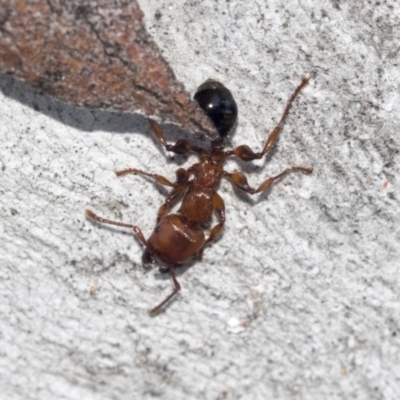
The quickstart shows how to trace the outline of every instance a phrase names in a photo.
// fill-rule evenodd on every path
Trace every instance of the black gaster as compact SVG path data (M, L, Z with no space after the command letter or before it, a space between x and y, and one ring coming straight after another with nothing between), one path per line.
M202 109L213 122L221 138L225 138L233 129L236 124L238 113L238 109L235 101L230 91L221 83L213 80L207 80L198 88L194 98Z

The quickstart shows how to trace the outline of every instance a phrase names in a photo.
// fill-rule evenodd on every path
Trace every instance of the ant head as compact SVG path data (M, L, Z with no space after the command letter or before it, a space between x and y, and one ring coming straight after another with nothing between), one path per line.
M214 124L218 132L221 139L225 138L233 129L236 123L238 114L238 109L235 101L230 91L222 84L214 80L209 79L200 86L194 96L199 105L212 121Z

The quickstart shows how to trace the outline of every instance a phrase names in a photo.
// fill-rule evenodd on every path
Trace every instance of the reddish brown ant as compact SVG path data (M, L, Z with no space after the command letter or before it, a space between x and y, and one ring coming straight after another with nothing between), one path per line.
M244 161L260 159L272 148L276 141L293 102L296 97L310 79L304 77L288 101L280 121L270 134L262 151L254 153L247 145L242 145L232 150L224 151L224 139L233 129L236 123L238 112L236 103L230 91L218 82L209 79L199 87L194 97L216 127L219 137L212 141L209 149L198 147L185 140L179 140L173 145L167 143L159 126L154 120L148 120L157 139L167 150L177 154L185 154L191 151L197 153L200 161L187 169L179 168L176 172L176 182L172 183L163 176L136 169L127 169L115 172L117 176L137 174L153 178L159 184L173 188L166 200L159 210L155 229L147 241L138 226L113 221L99 217L90 210L86 210L86 216L98 222L132 229L145 247L143 260L148 261L154 258L163 264L159 272L170 272L174 285L174 290L166 299L149 311L150 315L154 315L177 294L181 287L175 276L175 269L193 258L201 259L204 248L220 235L225 221L225 212L224 201L216 191L220 183L222 177L226 177L238 188L250 194L260 193L268 189L272 184L293 172L312 173L312 168L291 167L277 175L267 179L256 189L250 187L244 174L240 172L227 172L223 168L226 158L233 155ZM204 233L205 227L211 220L215 212L218 222L210 231L207 239ZM170 214L170 210L182 196L181 206L176 213Z

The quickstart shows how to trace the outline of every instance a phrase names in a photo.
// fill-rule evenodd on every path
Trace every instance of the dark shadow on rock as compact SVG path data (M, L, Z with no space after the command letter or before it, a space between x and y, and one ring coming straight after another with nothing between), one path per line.
M147 117L139 113L130 113L116 112L104 110L93 110L69 105L58 100L52 97L41 93L35 89L6 75L0 74L0 90L4 95L53 119L67 126L86 132L104 131L114 133L139 133L148 136L153 136L147 120ZM193 140L193 136L176 125L172 124L161 124L162 128L168 141L173 142L181 138L185 138Z

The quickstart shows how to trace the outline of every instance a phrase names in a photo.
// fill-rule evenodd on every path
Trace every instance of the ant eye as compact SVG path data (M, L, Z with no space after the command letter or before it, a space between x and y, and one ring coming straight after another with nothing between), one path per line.
M226 137L232 130L236 124L238 113L238 109L235 101L230 91L221 83L213 80L207 80L198 88L194 98L203 110L213 122L221 138Z

